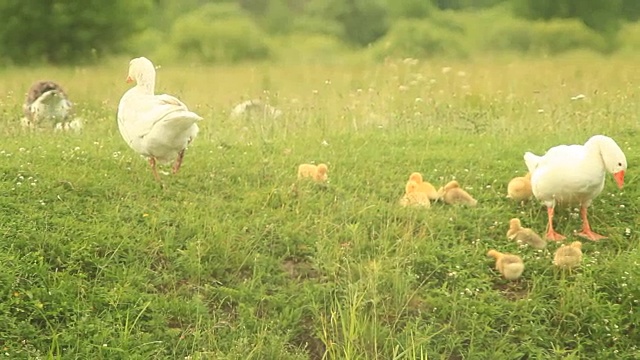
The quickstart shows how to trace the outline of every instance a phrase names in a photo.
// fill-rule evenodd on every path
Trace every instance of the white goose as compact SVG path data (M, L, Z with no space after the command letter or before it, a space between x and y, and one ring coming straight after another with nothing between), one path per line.
M181 165L186 147L196 136L199 130L196 123L202 119L200 116L188 110L187 106L175 97L164 94L154 95L156 71L153 63L144 56L130 61L127 83L136 80L136 86L128 90L120 100L117 117L119 129L123 138L132 149L144 156L148 157L155 178L160 181L156 166L157 161L168 162L174 159L173 174L177 173Z
M547 239L559 241L566 238L554 231L552 221L556 204L580 204L582 224L582 230L578 235L594 241L605 238L604 236L595 233L591 230L587 217L587 209L591 202L603 190L606 172L612 173L619 188L623 187L627 162L624 153L614 140L609 137L601 135L594 135L583 145L561 145L550 148L543 157L527 152L523 156L531 175L532 190L535 197L546 205L548 213L548 229L546 235Z

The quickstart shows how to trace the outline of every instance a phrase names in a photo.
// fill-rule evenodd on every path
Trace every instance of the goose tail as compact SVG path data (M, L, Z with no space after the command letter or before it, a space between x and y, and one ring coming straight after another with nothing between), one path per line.
M524 155L524 160L529 172L532 173L535 171L538 166L541 159L541 157L534 154L530 152L526 152Z

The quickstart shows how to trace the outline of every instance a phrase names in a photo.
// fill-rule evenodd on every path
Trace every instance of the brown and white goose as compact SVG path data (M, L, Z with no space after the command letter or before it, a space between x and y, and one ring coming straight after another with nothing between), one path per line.
M24 118L22 120L22 126L34 129L40 127L50 127L56 129L74 129L80 125L79 120L73 121L71 116L72 104L69 100L65 92L60 85L52 81L45 80L36 82L29 88L25 102L23 105Z

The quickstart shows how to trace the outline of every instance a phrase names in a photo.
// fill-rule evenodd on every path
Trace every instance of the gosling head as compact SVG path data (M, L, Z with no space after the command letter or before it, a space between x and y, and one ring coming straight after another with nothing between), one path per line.
M409 180L406 185L406 193L411 193L416 191L418 187L418 183L416 181L410 180Z
M513 218L509 221L510 229L515 230L521 228L521 221L517 218Z
M455 188L459 188L460 187L459 183L456 180L452 180L444 186L444 191L447 191Z
M421 183L423 182L423 178L420 172L414 172L410 175L409 180L412 181L413 181L417 183Z
M318 180L320 180L325 181L327 178L328 168L326 164L322 163L317 166L317 174Z

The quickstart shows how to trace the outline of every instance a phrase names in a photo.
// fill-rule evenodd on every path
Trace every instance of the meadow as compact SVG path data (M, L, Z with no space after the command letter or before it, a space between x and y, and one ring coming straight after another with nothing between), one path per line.
M0 70L0 213L0 359L635 359L640 358L640 267L638 163L640 77L635 56L602 57L581 52L551 58L485 58L460 61L404 59L375 64L346 61L327 65L285 63L206 67L159 64L157 90L176 95L205 119L178 175L163 176L164 190L154 180L146 161L129 149L119 135L115 117L118 101L126 89L127 59L119 59L95 68L12 68ZM610 238L597 242L585 241L583 266L569 273L552 267L553 252L560 244L550 243L545 250L522 248L505 237L512 216L542 234L547 213L540 203L517 204L505 198L508 180L527 171L522 156L526 150L541 154L552 145L582 143L593 134L611 135L625 151L629 163L624 190L618 190L611 176L590 210L591 227ZM86 123L82 133L28 132L18 126L25 90L37 79L51 79L62 83ZM398 205L408 175L416 170L438 187L455 178L480 202L475 208L435 204L429 209L403 208ZM284 111L280 119L231 120L228 115L234 103L259 97ZM527 269L518 282L502 280L485 252L492 248L521 255ZM297 165L308 162L329 164L329 183L325 185L296 181ZM574 208L558 210L557 230L573 241L581 223Z

